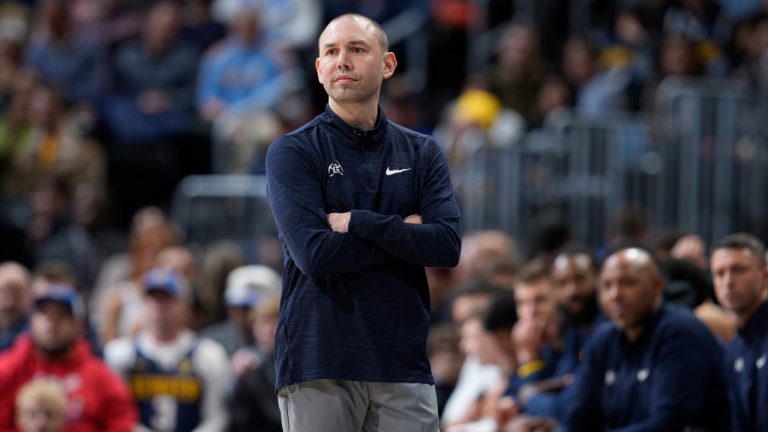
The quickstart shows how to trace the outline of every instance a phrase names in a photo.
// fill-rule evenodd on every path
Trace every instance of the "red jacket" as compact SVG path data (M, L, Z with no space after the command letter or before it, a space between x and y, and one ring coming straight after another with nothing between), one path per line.
M69 422L63 432L108 431L112 432L131 431L137 422L137 412L128 388L122 380L99 359L91 354L89 344L84 339L78 342L66 359L53 362L43 357L34 347L29 335L22 335L17 340L13 347L0 356L0 432L16 431L15 416L15 398L21 387L35 377L47 377L59 379L66 391L68 399L67 413Z

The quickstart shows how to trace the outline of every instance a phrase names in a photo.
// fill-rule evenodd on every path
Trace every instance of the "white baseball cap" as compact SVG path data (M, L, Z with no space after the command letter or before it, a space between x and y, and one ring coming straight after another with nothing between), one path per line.
M281 291L281 279L279 274L267 266L261 265L249 265L236 268L230 272L227 278L227 286L224 295L224 300L228 306L232 306L251 307L259 302L262 297L270 295L278 295Z

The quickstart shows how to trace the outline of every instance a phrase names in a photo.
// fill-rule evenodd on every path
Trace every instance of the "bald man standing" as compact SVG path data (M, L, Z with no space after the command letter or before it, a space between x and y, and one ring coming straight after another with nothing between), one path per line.
M285 432L332 432L388 431L433 432L438 429L436 393L426 351L426 338L430 321L428 288L424 267L452 267L458 263L461 239L458 206L455 199L445 158L435 140L388 121L378 104L382 81L392 76L398 61L388 47L386 35L378 24L361 15L347 14L333 19L320 35L316 72L330 99L324 112L299 129L284 136L270 146L266 159L268 197L283 243L285 270L275 350L278 397Z
M671 432L688 430L705 431L726 431L728 422L727 401L722 373L722 350L707 329L687 310L663 302L662 295L664 286L657 263L648 251L637 248L622 248L608 255L600 272L598 288L601 307L610 320L597 328L586 348L584 362L577 375L573 392L566 408L565 429L572 431L660 431Z

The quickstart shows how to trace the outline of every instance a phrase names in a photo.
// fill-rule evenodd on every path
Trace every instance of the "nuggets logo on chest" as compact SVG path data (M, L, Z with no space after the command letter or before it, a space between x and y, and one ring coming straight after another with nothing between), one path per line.
M344 175L342 166L341 165L337 160L334 160L328 167L328 173L331 178L335 175Z

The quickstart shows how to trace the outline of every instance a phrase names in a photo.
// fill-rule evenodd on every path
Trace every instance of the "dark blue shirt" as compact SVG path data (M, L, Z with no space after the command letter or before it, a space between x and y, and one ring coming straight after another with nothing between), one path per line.
M5 331L0 331L0 352L10 348L14 343L14 342L19 335L27 331L28 327L28 316L24 315L17 320L12 326Z
M727 430L728 414L724 380L722 376L722 350L712 335L689 311L674 305L664 304L659 312L649 321L636 341L630 342L621 330L609 321L598 327L585 348L585 358L578 372L566 406L564 429L576 431L658 431L668 432L683 431L688 425L700 430L721 431Z
M266 163L269 199L284 246L284 271L281 307L276 339L276 388L313 379L339 379L365 381L433 383L425 346L430 319L428 289L424 266L449 267L457 264L461 239L459 213L444 156L434 140L388 121L380 111L375 128L366 131L350 126L326 107L326 111L298 130L284 136L270 146ZM349 233L334 232L328 227L327 212L350 212ZM402 218L420 213L424 224L406 224Z
M198 345L196 341L188 352L173 368L167 369L160 366L155 361L140 350L136 344L136 359L133 366L129 371L127 380L139 411L141 424L156 430L172 430L178 432L191 432L199 425L202 414L202 403L204 388L203 380L194 370L192 356Z
M732 432L749 432L768 431L768 366L766 362L768 358L768 301L765 301L739 331L731 344L727 347L725 364L732 419Z
M551 359L554 363L551 378L559 378L575 373L583 358L583 348L592 333L593 328L606 320L602 314L595 317L594 326L588 325L573 324L566 326L563 332L563 342L562 351L552 353ZM525 412L530 415L550 417L561 421L563 417L564 406L570 395L572 385L558 391L538 393L529 398L524 407Z

